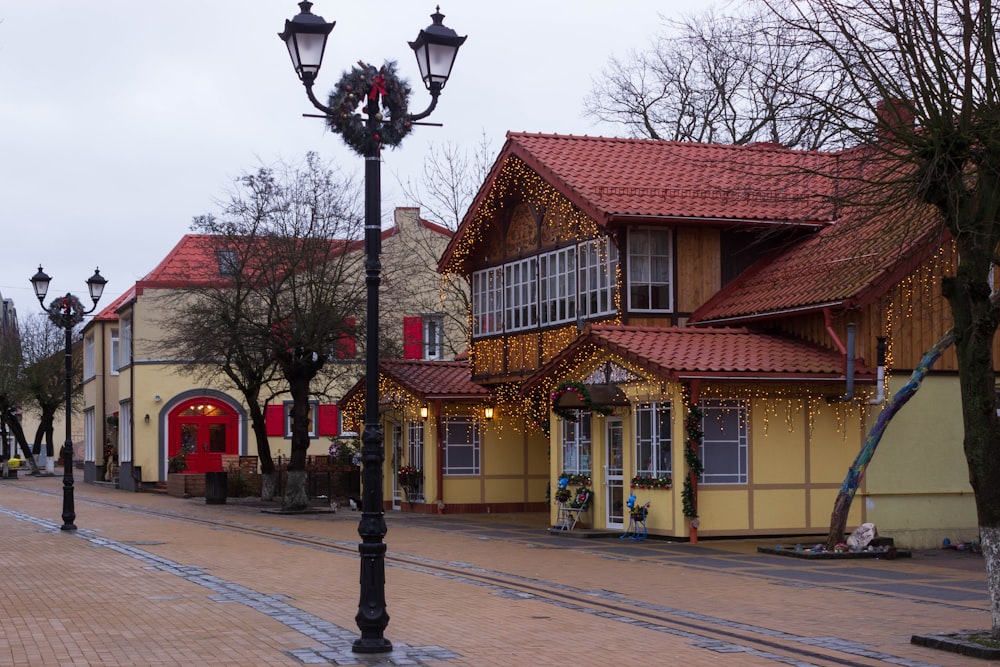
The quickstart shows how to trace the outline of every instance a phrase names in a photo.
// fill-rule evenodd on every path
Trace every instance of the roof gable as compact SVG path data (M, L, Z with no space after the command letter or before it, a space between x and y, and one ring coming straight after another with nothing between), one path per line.
M481 226L490 223L496 209L511 192L528 197L539 189L529 181L539 179L598 224L605 227L628 222L670 221L675 224L775 224L821 226L833 221L834 211L826 196L834 181L827 176L836 172L838 159L835 153L796 151L770 145L741 146L547 134L508 133L506 142L441 261L439 270L457 270L454 259L464 259Z

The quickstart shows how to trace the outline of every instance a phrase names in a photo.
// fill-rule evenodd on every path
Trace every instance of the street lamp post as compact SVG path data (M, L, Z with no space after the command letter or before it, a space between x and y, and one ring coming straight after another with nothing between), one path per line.
M43 309L49 316L50 320L65 331L65 439L63 449L63 463L64 467L62 525L60 530L69 531L76 530L75 517L73 464L73 449L71 423L72 407L72 334L74 327L82 321L84 316L94 311L102 295L107 281L96 268L94 274L86 281L93 306L86 311L78 298L70 293L55 299L46 307L44 303L51 279L43 270L40 265L37 273L30 279L36 296Z
M385 599L385 546L383 539L387 531L384 518L383 493L384 435L379 419L379 301L381 234L380 154L386 128L405 126L428 116L436 107L439 96L449 77L458 49L466 39L445 26L439 6L432 16L433 24L419 33L415 41L408 43L416 55L422 79L432 98L429 107L420 114L405 114L403 118L383 119L379 101L387 96L384 75L377 75L369 90L354 91L367 98L363 136L358 143L348 142L347 131L341 131L343 138L365 158L365 256L367 302L365 423L362 438L362 512L358 532L363 541L358 545L361 559L360 598L356 619L361 635L352 646L353 651L360 653L384 653L392 650L392 643L383 635L389 619ZM344 109L334 109L319 102L313 92L313 85L321 65L327 39L335 24L311 13L311 1L298 2L301 12L291 20L286 20L284 31L278 35L286 44L294 67L312 104L324 114L332 128L336 130L339 118L348 118ZM410 91L402 90L404 103Z

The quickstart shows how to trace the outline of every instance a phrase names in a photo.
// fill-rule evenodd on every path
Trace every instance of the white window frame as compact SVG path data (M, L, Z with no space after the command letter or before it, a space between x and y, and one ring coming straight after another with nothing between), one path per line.
M119 405L118 451L120 463L132 462L133 458L132 443L132 430L131 426L132 418L132 405L130 401L123 401Z
M602 237L579 244L578 258L579 270L578 289L579 293L578 310L582 318L591 318L604 315L611 315L617 312L616 302L618 254L617 246L606 237Z
M639 228L630 230L628 234L628 274L627 289L629 310L639 312L674 312L672 279L673 273L673 235L670 229ZM666 263L666 280L653 280L652 267L655 259L663 259ZM667 304L663 307L652 307L652 294L654 288L666 288ZM666 240L666 254L653 254L651 238L654 235L663 235ZM647 287L645 302L640 304L633 293L637 287ZM642 277L643 269L647 275Z
M92 333L84 338L83 371L83 379L86 380L96 377L95 360L95 335Z
M593 460L592 452L593 448L591 411L578 411L576 413L577 421L562 419L561 428L562 438L562 471L569 474L590 476L592 472Z
M90 462L96 461L96 416L95 407L85 408L83 415L84 417L84 462Z
M702 485L748 485L748 412L747 401L740 399L702 399L699 406L702 412L702 425L703 439L699 452L704 469L699 481ZM725 472L713 471L715 462L729 456ZM720 428L721 421L733 422L732 417L735 417L734 427L727 432L724 427Z
M439 313L422 315L424 353L423 358L426 360L438 360L443 358L444 354L444 315Z
M318 424L319 404L318 400L313 399L309 401L309 408L310 430L307 436L311 439L318 438ZM292 436L292 417L291 412L294 401L283 401L284 432L285 431L284 437L289 440Z
M121 321L121 333L120 354L121 360L120 369L132 364L132 323L131 318L123 318Z
M506 331L514 331L537 327L537 305L539 300L537 291L538 271L538 257L530 257L525 259L504 264L504 310L505 316L504 325Z
M670 402L649 402L637 406L635 410L635 440L636 474L642 476L662 477L672 474L672 408Z
M575 321L577 317L576 305L577 295L576 279L577 275L576 254L578 246L574 245L538 256L539 285L540 323L543 326Z
M118 375L121 364L121 341L119 335L119 327L110 327L109 364L110 366L109 371L111 375Z
M442 466L444 476L458 476L481 475L481 470L479 421L471 416L460 416L442 416L443 461ZM453 450L456 454L460 451L467 456L471 453L472 465L456 465L451 462ZM451 439L457 430L458 425L469 431L472 442L459 442Z
M408 457L409 465L413 466L421 470L423 469L424 424L422 421L409 421L407 424L407 437Z
M475 272L472 277L472 302L473 336L486 336L503 332L503 267L499 266Z

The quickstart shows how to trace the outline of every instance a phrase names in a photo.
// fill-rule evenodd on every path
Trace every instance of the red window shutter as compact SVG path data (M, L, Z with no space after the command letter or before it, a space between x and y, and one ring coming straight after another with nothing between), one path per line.
M338 406L334 404L319 405L318 420L318 436L335 436L339 435L338 420Z
M403 317L403 351L405 359L423 359L423 318L418 316Z
M335 345L335 356L339 359L352 359L356 357L356 343L354 327L356 326L356 321L354 317L345 318L344 322L345 332L341 333Z
M266 435L270 436L285 436L284 421L284 409L283 405L270 405L266 407L265 416Z

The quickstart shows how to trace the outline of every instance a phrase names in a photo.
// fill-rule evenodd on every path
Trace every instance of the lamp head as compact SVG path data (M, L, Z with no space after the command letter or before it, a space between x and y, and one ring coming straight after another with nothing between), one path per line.
M313 14L310 10L312 3L305 0L298 3L301 11L293 19L285 21L285 30L278 35L285 43L297 74L304 83L310 86L315 79L321 66L327 40L330 33L335 26L335 22L328 23L320 16Z
M99 274L99 269L95 268L95 273L87 281L88 288L92 301L96 305L103 293L107 280Z
M466 40L468 36L458 36L455 31L443 25L443 17L439 5L431 16L433 23L427 28L421 31L413 42L408 43L415 53L422 78L427 89L436 95L444 87L450 75L458 49Z
M41 265L40 265L37 273L30 279L36 296L40 303L43 303L48 291L51 280L51 277L44 272Z

